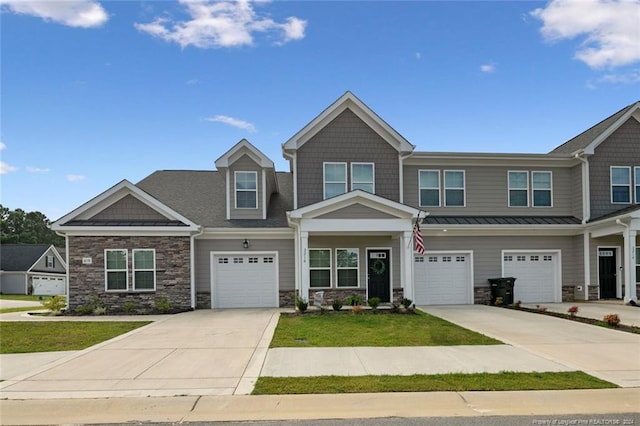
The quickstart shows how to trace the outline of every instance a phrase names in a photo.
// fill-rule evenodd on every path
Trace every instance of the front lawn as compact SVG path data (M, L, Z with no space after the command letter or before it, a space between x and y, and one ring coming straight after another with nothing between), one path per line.
M40 302L45 299L52 297L50 296L44 296L28 295L6 294L0 294L0 299L8 300L31 301L36 302Z
M616 388L616 385L594 377L580 371L568 372L521 373L513 372L466 374L459 373L430 375L392 376L348 376L290 377L258 377L253 393L254 395L301 394L371 393L376 392L405 392L466 391L505 391L589 389Z
M149 321L129 322L112 322L108 321L102 322L54 321L50 322L0 322L0 354L15 353L44 352L58 351L80 350L120 335L150 323Z
M463 345L483 345L502 344L502 342L463 328L439 318L420 311L414 314L366 313L355 314L348 311L342 312L328 312L324 314L309 313L303 314L281 314L278 325L275 331L270 347L334 347L379 346L391 347L400 346L440 346Z
M0 309L0 314L2 314L16 312L36 311L45 309L44 307L32 306L30 307L22 307L6 308Z

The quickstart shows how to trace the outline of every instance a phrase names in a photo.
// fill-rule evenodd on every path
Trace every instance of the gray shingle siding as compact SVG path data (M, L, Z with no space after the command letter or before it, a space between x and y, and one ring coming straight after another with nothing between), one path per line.
M595 149L595 154L589 158L590 186L591 220L621 209L630 204L611 204L610 175L610 166L631 166L633 176L633 166L640 166L640 124L635 118L630 118Z
M167 218L143 203L131 195L127 195L120 200L93 216L90 220L94 220L98 221L105 220L166 220Z
M346 162L348 179L346 190L350 190L350 162L373 162L375 170L375 194L399 202L399 167L398 152L350 110L348 108L302 146L297 152L298 207L303 207L323 200L323 162Z
M386 219L395 218L394 216L357 203L350 206L319 216L318 219Z

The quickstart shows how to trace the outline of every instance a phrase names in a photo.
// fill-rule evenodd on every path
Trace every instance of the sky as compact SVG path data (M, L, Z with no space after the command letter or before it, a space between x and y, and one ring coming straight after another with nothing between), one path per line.
M1 71L0 78L0 183L2 206L42 212L54 221L124 179L135 183L156 170L215 170L214 161L244 137L274 161L278 170L289 170L280 146L344 93L349 90L416 147L415 151L545 153L640 98L640 0L462 1L102 1L95 0L57 1L0 0Z

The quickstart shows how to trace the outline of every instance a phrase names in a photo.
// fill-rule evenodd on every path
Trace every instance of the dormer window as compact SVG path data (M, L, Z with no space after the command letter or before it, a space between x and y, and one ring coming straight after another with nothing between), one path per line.
M347 163L324 163L324 200L347 192Z
M351 163L351 189L354 190L359 189L371 193L375 193L374 178L374 163Z
M235 174L235 194L236 208L242 208L253 209L257 208L257 172L251 172L237 171Z
M55 268L55 257L52 255L47 255L45 259L46 267L50 269Z

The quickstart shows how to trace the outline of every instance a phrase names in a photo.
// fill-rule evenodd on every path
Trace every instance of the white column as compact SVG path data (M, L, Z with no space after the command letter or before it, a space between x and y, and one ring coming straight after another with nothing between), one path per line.
M404 290L404 297L410 299L414 300L413 266L413 256L412 231L404 231L401 240L401 274L402 286Z
M637 231L626 228L623 234L624 238L624 282L625 290L624 303L628 302L631 300L637 301L636 286L636 259L635 261L636 239Z
M308 301L309 297L310 279L309 275L308 244L308 240L309 236L308 232L300 232L300 271L301 275L300 286L300 297L306 301Z
M590 251L590 245L591 243L590 238L590 234L587 230L583 234L583 260L584 282L583 288L584 292L584 301L589 300L589 288L591 280L590 275L591 268Z

